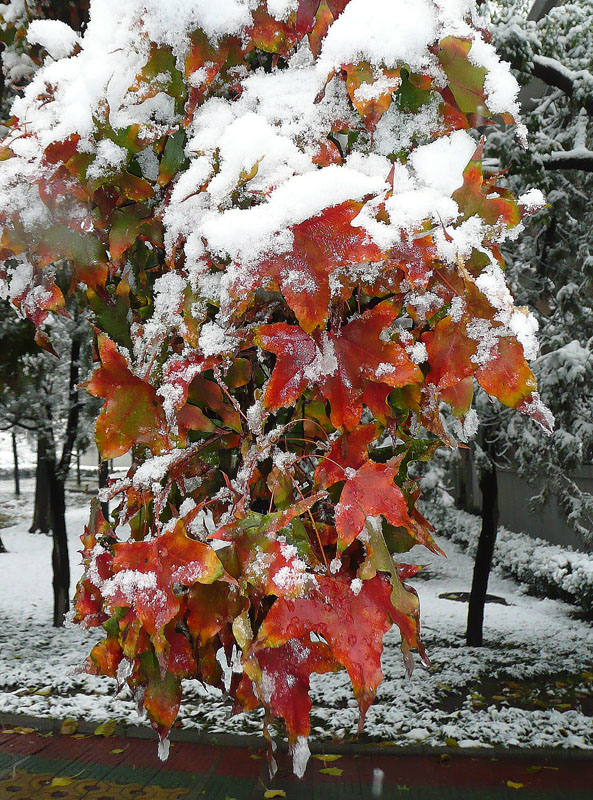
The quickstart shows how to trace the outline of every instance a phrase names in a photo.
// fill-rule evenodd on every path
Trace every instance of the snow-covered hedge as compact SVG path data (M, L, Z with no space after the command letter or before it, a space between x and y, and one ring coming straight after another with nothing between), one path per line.
M557 597L580 607L589 614L593 614L593 556L550 544L541 539L510 531L499 526L493 559L493 565L522 583L526 584L532 592L549 597ZM473 555L477 544L481 526L480 518L464 511L442 505L430 504L431 520L440 534L463 546Z

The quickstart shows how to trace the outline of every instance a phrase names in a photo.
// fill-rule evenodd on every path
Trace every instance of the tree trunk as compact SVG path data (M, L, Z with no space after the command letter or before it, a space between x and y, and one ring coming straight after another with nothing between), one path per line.
M33 533L39 532L44 533L48 533L51 527L50 507L49 467L50 451L50 447L46 437L41 431L38 433L37 448L37 457L36 480L34 512L31 526L28 532Z
M58 478L55 462L51 462L49 474L51 517L53 540L52 559L54 604L53 627L61 627L64 623L64 618L69 609L70 574L68 548L65 514L65 489L64 482Z
M470 448L459 448L459 460L456 466L456 494L455 503L456 507L471 513L474 509L473 486L473 466Z
M69 609L70 574L67 535L65 515L65 483L69 471L73 449L77 434L80 406L78 394L79 370L79 362L81 342L81 333L74 332L71 348L69 383L69 409L61 457L58 464L54 459L50 461L49 475L51 520L53 539L52 561L53 575L54 609L53 627L61 627L64 623L64 618ZM48 409L48 418L51 418L51 413Z
M16 438L16 434L13 427L11 434L12 438L13 461L14 467L14 473L15 495L20 498L20 479L19 470L18 455Z
M77 486L81 486L81 469L80 471L81 461L80 452L81 451L77 450L76 457L76 478Z
M1 536L0 539L0 554L4 553L8 552L7 551L2 541Z
M479 647L483 645L483 622L485 601L494 548L496 539L499 515L496 465L491 458L489 468L483 471L480 480L480 487L482 495L482 524L475 561L469 604L466 640L468 646Z
M103 461L99 460L99 490L107 486L109 474L109 464L108 460ZM106 501L101 503L101 510L105 519L108 520L109 516L109 503Z

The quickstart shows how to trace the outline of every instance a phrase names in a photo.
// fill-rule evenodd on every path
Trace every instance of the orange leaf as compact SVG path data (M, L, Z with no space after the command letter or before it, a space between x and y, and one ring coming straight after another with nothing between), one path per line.
M117 349L115 343L102 334L98 341L101 365L94 373L87 385L87 390L95 396L106 398L106 402L97 420L95 431L98 449L103 459L114 458L123 455L136 443L146 444L154 454L165 450L166 444L165 432L166 424L164 413L153 386L132 373L125 358Z

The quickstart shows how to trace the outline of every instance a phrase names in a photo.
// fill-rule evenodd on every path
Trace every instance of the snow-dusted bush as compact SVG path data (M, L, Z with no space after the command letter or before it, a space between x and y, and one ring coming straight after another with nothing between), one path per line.
M593 556L548 543L544 540L508 530L499 525L493 560L493 565L527 586L530 591L542 596L557 597L579 607L589 614L593 614ZM452 540L474 555L481 528L481 521L479 517L449 506L428 504L431 519L440 534Z

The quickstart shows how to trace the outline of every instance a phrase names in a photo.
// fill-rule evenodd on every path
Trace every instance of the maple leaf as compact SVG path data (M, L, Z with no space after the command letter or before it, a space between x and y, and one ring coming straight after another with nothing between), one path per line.
M290 744L294 745L298 737L307 737L310 732L310 712L312 704L309 694L310 678L312 673L322 674L342 669L342 665L334 659L329 646L321 642L312 642L308 636L300 638L292 638L278 647L254 647L245 659L245 671L258 688L261 699L266 707L277 717L284 718Z
M258 345L278 356L272 377L266 389L264 400L267 407L273 410L292 405L310 384L319 386L321 393L330 401L332 425L350 430L359 423L362 412L362 398L366 382L381 383L394 387L421 382L423 378L422 372L410 359L400 344L380 339L382 332L395 320L398 312L389 301L384 301L338 331L316 332L311 337L300 328L282 323L260 326L254 339Z
M369 238L365 230L351 224L365 203L356 201L348 201L339 205L325 209L320 214L290 228L293 244L292 251L270 255L246 271L239 269L237 279L231 289L231 294L240 302L245 302L245 292L253 293L259 286L280 290L304 331L308 333L325 324L328 318L331 295L330 277L338 268L382 259L382 251ZM341 296L345 299L351 295L351 287L344 287Z
M440 63L448 79L448 85L460 110L465 113L474 113L487 118L491 115L486 105L486 99L484 89L484 83L487 72L485 68L475 65L469 60L468 55L472 45L472 40L453 36L448 36L440 41L437 55Z
M329 451L316 468L314 478L316 484L325 487L331 486L335 483L346 480L350 472L359 469L368 459L368 447L378 436L378 426L374 423L370 424L358 426L351 433L346 433L334 440Z
M132 607L136 617L150 636L161 660L166 649L166 642L163 635L164 628L179 612L181 605L180 596L177 592L179 586L191 586L197 582L210 584L223 576L223 567L210 545L188 538L182 521L178 521L173 528L150 542L129 542L117 543L113 548L113 577L102 586L103 594L111 608Z
M391 626L396 611L391 602L392 589L389 580L381 575L364 582L358 594L354 594L350 586L350 580L339 577L317 576L317 587L310 589L306 598L300 599L278 598L268 613L254 643L254 652L261 648L278 647L293 639L303 639L313 633L322 636L329 646L333 658L345 667L351 680L360 711L360 728L382 678L381 657L383 636Z
M392 93L397 89L401 82L398 69L377 68L365 61L354 64L348 64L343 67L346 73L346 82L348 93L353 104L361 116L368 131L373 132L382 116L388 109L391 103Z
M232 583L217 581L210 584L195 583L190 589L186 598L188 613L186 620L190 633L204 645L221 631L225 624L231 623L241 613L246 602L244 598L240 597L238 590Z
M472 359L477 349L477 343L467 335L465 320L454 322L449 315L437 323L433 331L428 331L422 335L422 340L426 347L430 369L426 378L427 382L432 383L440 390L453 386L475 372L477 365Z
M458 205L464 220L474 215L481 217L487 224L494 225L501 222L507 227L512 227L519 224L521 217L521 213L517 202L510 191L500 189L494 185L494 178L484 179L482 168L482 157L484 142L483 138L463 172L463 185L452 193L452 198Z
M165 416L153 386L132 373L125 358L117 349L116 345L105 334L98 337L98 348L102 365L94 373L86 385L87 390L95 396L105 398L106 402L97 420L95 430L97 445L102 459L115 458L124 454L136 443L146 444L153 453L161 453L167 446Z
M497 341L491 358L475 372L477 381L487 393L495 397L504 405L515 408L530 397L537 387L535 376L526 361L524 355L523 347L514 337L502 336Z
M413 519L408 512L407 502L401 490L393 481L398 473L398 465L380 464L367 461L346 481L335 509L335 522L338 535L338 551L344 551L364 529L367 517L383 516L392 526L405 528L416 541L434 551L438 551L431 539Z

